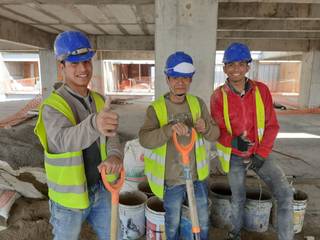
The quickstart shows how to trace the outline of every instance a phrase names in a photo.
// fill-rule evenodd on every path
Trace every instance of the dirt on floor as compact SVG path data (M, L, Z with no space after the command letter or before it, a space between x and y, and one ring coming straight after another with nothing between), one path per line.
M0 232L0 240L48 240L53 239L52 228L49 222L50 214L49 212L48 201L47 199L39 200L24 198L22 197L16 201L11 210L11 215L7 223L9 227L7 229ZM94 240L96 239L95 235L89 225L84 224L81 234L81 240Z
M20 197L13 205L10 211L10 216L7 221L8 228L0 232L0 240L48 240L53 239L52 228L49 222L50 216L48 198L46 197L43 199L34 199L30 198ZM47 196L48 190L46 185L36 181L35 177L28 173L24 173L17 177L19 180L31 183L45 196ZM96 239L95 235L92 230L88 224L84 224L81 234L81 240Z
M21 197L16 201L11 210L10 217L7 222L8 228L0 232L0 240L48 240L53 239L51 226L49 222L50 214L49 212L48 199L42 199L40 200ZM319 220L319 214L315 212L307 212L303 229L301 233L295 235L295 240L305 240L307 236L313 236L315 240L320 238L320 232L318 218ZM273 240L277 239L276 231L270 223L268 231L263 233L242 231L242 239L249 240ZM96 240L97 238L88 224L84 224L81 234L80 240ZM213 228L211 225L210 232L210 239L223 240L227 233L227 229ZM209 181L210 184L218 182L226 183L226 177L211 177ZM47 191L46 187L39 184L35 186L45 195ZM20 180L24 179L30 182L32 177L25 175L19 178ZM256 184L256 179L249 178L248 185ZM146 238L143 237L141 240Z

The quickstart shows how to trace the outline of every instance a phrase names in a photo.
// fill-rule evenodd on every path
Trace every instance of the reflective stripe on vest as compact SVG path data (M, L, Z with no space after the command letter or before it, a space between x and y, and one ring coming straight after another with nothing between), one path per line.
M155 149L150 150L146 150L144 157L145 169L145 173L148 179L149 184L152 191L157 197L163 198L164 187L165 167L166 154L167 144L165 144L160 147ZM202 135L198 133L197 136L195 146L196 155L197 171L199 180L204 180L208 176L209 172L209 168L207 155L205 146L204 141ZM151 104L154 109L161 127L168 123L167 109L166 106L164 96L162 96ZM194 123L201 115L201 111L200 104L197 97L187 94L186 98L191 112L192 117Z
M42 115L43 107L47 105L62 113L73 125L76 125L76 121L69 105L62 97L55 92L53 92L43 103L40 108L38 120L35 129L35 133L38 137L44 149L45 161L45 166L50 199L66 207L72 208L83 209L89 206L88 192L82 155L82 151L59 153L54 154L48 152L48 146L46 133ZM95 92L89 92L93 98L98 112L104 108L104 99ZM105 141L100 142L100 152L102 161L107 159L106 146ZM116 176L111 176L111 180L108 178L109 181L116 179ZM105 139L106 138L101 138L100 140Z
M85 189L87 188L87 185L85 184L78 186L62 186L50 181L47 181L48 187L53 190L57 192L64 193L72 193L81 194L83 193L83 189ZM86 191L88 190L84 190Z
M265 111L264 106L259 89L255 84L255 103L256 111L257 127L257 131L259 143L262 141L265 125ZM221 166L224 172L228 174L230 166L230 161L232 149L231 147L224 146L221 142L217 142L216 145L218 157L220 161ZM222 86L221 88L223 100L223 112L225 124L227 131L231 136L232 134L232 130L230 122L229 113L228 100L227 95Z
M259 143L261 143L263 136L265 128L265 110L261 95L258 87L256 85L255 95L256 103L255 101L256 106L257 124L258 137Z

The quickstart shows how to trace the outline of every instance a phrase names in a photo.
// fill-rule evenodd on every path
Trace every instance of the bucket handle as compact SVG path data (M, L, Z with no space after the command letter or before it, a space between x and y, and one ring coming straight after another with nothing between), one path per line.
M262 188L261 181L259 177L258 178L259 192L259 196L258 207L260 210L260 204L262 196L262 190L263 192Z
M263 190L262 187L261 181L259 177L258 178L257 174L256 174L253 176L257 179L259 188L259 193L258 206L259 210L260 208L260 204L262 197Z

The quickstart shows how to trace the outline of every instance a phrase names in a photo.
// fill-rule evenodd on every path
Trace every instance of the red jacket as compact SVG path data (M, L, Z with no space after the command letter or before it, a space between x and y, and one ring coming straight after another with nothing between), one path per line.
M247 131L247 138L255 144L251 147L250 147L247 153L243 153L232 147L232 153L242 157L246 157L256 153L262 157L266 158L270 153L279 130L279 126L273 106L272 98L269 90L267 86L261 82L249 80L250 87L243 97L241 97L232 91L227 84L225 84L215 90L211 97L210 108L212 117L217 123L220 129L220 136L218 141L225 146L231 147L231 142L233 138L240 135L245 131ZM258 142L257 127L255 100L255 90L254 85L258 86L265 109L265 128L263 138L261 143ZM227 131L223 115L223 101L221 87L223 87L226 92L228 97L229 115L232 132L232 137Z

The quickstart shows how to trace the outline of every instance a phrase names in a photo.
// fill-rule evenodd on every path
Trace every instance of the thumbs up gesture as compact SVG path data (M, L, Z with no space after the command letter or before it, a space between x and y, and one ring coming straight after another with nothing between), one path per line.
M119 118L117 113L111 111L111 106L110 108L111 102L110 98L107 98L105 102L105 104L104 109L100 111L97 115L96 120L97 127L99 132L103 135L108 137L112 137L116 135L116 131L118 127L119 122L118 118Z

